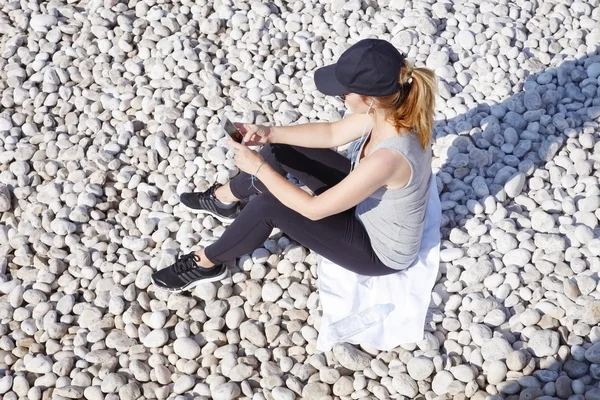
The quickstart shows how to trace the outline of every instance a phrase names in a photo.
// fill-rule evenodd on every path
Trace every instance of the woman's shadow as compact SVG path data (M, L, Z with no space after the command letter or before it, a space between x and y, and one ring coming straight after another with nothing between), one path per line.
M427 318L425 343L437 342L444 359L453 355L462 356L448 341L462 342L458 334L445 328L454 325L441 322L455 319L467 332L471 324L484 324L491 328L493 336L505 338L514 349L523 349L529 338L522 332L525 327L518 317L523 311L534 308L541 314L540 327L559 330L561 343L571 346L585 343L585 337L570 334L574 325L582 321L593 328L587 339L594 343L600 336L600 329L594 326L600 322L600 301L588 295L599 281L600 264L597 254L586 246L588 241L599 237L597 203L599 192L597 178L600 160L594 150L600 150L600 96L598 81L600 73L600 55L594 54L582 58L565 60L555 67L530 71L519 83L517 93L502 102L485 101L470 107L448 97L447 103L459 105L447 118L437 121L434 128L434 147L436 176L443 212L441 228L441 262ZM561 369L561 363L546 365L538 360L535 369ZM472 357L466 361L482 370L482 357ZM528 349L533 357L536 350Z

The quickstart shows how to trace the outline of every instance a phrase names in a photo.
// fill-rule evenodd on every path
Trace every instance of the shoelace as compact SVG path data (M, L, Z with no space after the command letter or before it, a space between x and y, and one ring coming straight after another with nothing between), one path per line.
M177 274L181 274L191 270L197 268L197 264L196 263L201 261L200 257L199 257L193 252L186 255L181 256L176 262L174 266L174 272Z

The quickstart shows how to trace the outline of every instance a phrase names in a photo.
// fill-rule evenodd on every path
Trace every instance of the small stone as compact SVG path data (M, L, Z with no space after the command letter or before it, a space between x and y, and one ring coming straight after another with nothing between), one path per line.
M567 374L570 378L575 379L581 378L587 374L589 369L589 365L585 362L578 361L574 360L568 360L563 364L563 369Z
M118 391L120 400L138 400L141 396L141 392L139 384L136 382L130 382L120 387Z
M118 351L125 352L129 350L133 346L138 342L135 339L129 338L124 330L120 330L112 329L105 339L106 347L114 349Z
M190 338L183 337L175 340L173 344L173 351L181 358L191 360L196 359L200 354L201 349L198 343L194 340Z
M519 172L510 177L506 183L505 182L504 188L506 193L508 197L514 198L518 196L522 192L526 179L525 173Z
M245 318L246 317L243 309L239 307L231 308L227 313L225 317L225 323L229 329L237 329Z
M485 361L493 361L502 360L506 358L511 352L512 348L506 339L496 337L489 340L484 343L481 348L481 353Z
M251 366L244 364L239 364L234 367L233 367L229 373L229 377L235 382L241 382L247 379L252 376L253 372L253 370Z
M370 366L371 360L373 358L366 353L362 351L357 349L350 344L346 343L342 343L334 345L333 350L334 355L337 361L344 367L354 371L360 371Z
M193 388L195 384L195 379L192 377L188 375L180 375L175 382L173 388L173 392L177 394L182 394Z
M559 336L558 332L549 330L541 330L534 332L529 340L528 345L532 351L534 356L538 357L542 357L555 355L558 351L559 345Z
M116 373L110 373L104 377L101 384L101 388L102 392L107 393L117 393L121 387L127 383L127 378L123 375Z
M26 370L33 373L42 374L46 374L52 371L52 362L50 358L46 356L40 355L35 356L25 360L24 366Z
M308 400L319 400L329 395L330 391L330 386L324 383L318 382L313 382L308 384L303 388L302 393L302 398Z
M274 282L268 281L263 285L262 292L262 297L264 301L273 302L277 301L281 296L283 294L283 290L278 284Z
M48 28L57 24L58 20L55 16L44 14L34 14L31 18L29 22L30 26L34 31L39 32L47 32Z
M585 358L591 363L596 364L600 364L600 342L597 342L585 351Z
M0 213L8 212L11 208L12 207L11 202L12 202L11 197L11 195L7 186L3 184L0 184Z
M456 43L461 47L466 50L470 50L474 47L476 43L475 36L471 31L467 30L463 30L459 31L455 38Z
M442 395L448 393L448 390L451 383L454 382L454 378L452 374L448 371L442 370L437 373L434 377L432 381L431 387L434 392L438 395Z
M236 383L232 382L228 382L220 385L214 388L214 391L211 387L211 395L214 400L231 400L236 398L240 396L241 392L240 387Z
M506 377L508 370L507 365L502 361L498 360L490 363L488 368L487 379L489 383L495 385L503 381Z
M287 388L283 387L276 387L271 391L272 397L273 395L274 400L295 400L296 397L295 393L291 390Z
M410 398L414 398L418 394L419 388L417 382L412 378L408 375L404 373L401 373L393 377L392 384L393 388L401 395Z
M511 352L506 359L506 364L508 368L512 371L521 371L526 366L527 360L526 355L522 352L517 350Z
M341 376L338 380L333 386L333 394L337 396L348 396L354 392L353 381L351 377L345 376Z
M587 324L593 326L600 324L600 301L590 301L584 305L582 322Z
M476 375L472 368L466 365L457 365L450 370L451 374L458 380L462 382L467 383L475 379Z
M60 396L72 399L78 399L83 397L84 393L84 388L77 386L70 385L66 386L57 388L53 391L53 395Z
M256 322L252 321L244 321L240 326L240 334L242 338L248 340L255 345L259 347L263 347L267 345L267 341L262 329Z
M166 329L160 329L152 331L143 339L143 343L145 347L153 348L154 347L160 347L166 344L169 338L168 333Z
M421 381L427 379L433 372L435 368L433 363L430 359L423 357L413 357L408 361L407 366L407 370L410 377L417 381Z

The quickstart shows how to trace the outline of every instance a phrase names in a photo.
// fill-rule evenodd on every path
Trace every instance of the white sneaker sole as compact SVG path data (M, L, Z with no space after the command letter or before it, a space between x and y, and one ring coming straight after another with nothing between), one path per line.
M188 207L184 205L187 209L194 213L199 214L208 214L225 224L232 224L235 219L236 218L231 218L223 217L208 210L199 210Z
M151 281L154 286L162 290L167 291L173 293L179 293L185 291L190 290L199 285L203 283L207 283L219 281L226 277L228 274L228 269L226 268L224 272L216 276L199 280L192 282L181 288L173 289L169 289L162 286L158 284L154 281L153 276L151 276Z

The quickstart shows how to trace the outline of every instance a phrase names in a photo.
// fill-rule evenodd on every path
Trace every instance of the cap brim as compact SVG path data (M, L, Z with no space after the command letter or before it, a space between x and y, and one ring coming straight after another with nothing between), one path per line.
M350 91L338 81L335 75L335 71L336 63L328 66L322 67L315 71L314 78L315 84L317 89L324 94L334 96L340 95L344 95L350 93Z

